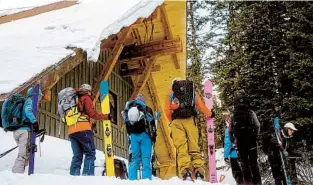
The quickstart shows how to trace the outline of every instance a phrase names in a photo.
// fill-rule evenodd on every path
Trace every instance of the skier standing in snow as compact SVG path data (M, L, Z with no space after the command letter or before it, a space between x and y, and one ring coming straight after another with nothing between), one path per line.
M83 159L83 155L85 155L84 164L82 175L87 176L94 176L94 162L96 158L95 155L96 154L94 142L94 135L91 128L92 120L90 119L99 120L106 120L110 119L110 115L106 114L98 113L95 109L91 98L92 92L92 87L88 84L83 84L77 92L78 96L78 109L81 114L79 118L77 123L68 127L68 132L71 145L73 153L73 156L70 169L70 175L79 176Z
M225 114L224 112L225 118L225 122L226 126L224 134L224 158L225 162L230 163L232 171L232 174L237 184L237 185L241 185L243 184L243 180L241 168L239 162L237 151L237 146L233 143L231 141L229 131L229 126L231 122L230 112L227 112Z
M230 129L231 140L232 142L236 141L237 143L243 175L245 185L246 184L261 185L261 180L260 173L257 161L257 136L260 131L260 124L255 113L250 109L249 102L247 98L244 94L242 94L235 98L234 106L234 110L232 123Z
M204 163L201 156L200 149L198 143L199 138L197 125L194 120L198 113L197 109L202 112L206 116L214 118L214 112L212 112L206 107L198 93L195 93L195 90L193 82L186 80L182 80L179 78L175 78L172 82L172 90L166 98L165 101L165 107L164 109L168 120L172 129L172 137L177 153L178 172L178 176L185 180L188 176L190 178L194 177L204 179L205 174ZM181 89L190 89L189 85L193 85L192 86L191 90L182 94L179 99L178 97L175 97L175 93Z
M153 115L152 109L145 104L145 100L143 94L138 94L134 100L127 102L125 108L122 113L122 116L126 125L126 130L130 137L131 158L128 172L128 176L129 180L137 180L137 171L141 162L142 165L142 179L152 179L151 157L152 149L152 145L155 141L156 137L156 133L155 122Z
M282 152L286 158L291 157L301 157L301 154L295 150L295 145L293 139L293 135L295 131L297 131L293 123L288 122L284 126L284 127L281 131L281 133L282 145L280 145L277 139L276 133L273 130L269 136L269 149L268 156L272 171L273 176L275 181L275 185L286 185L286 181L284 175L281 162L280 151L282 151ZM293 159L289 159L291 160L288 160L288 166L285 166L289 169L290 173L290 178L292 182L292 184L298 184L297 181L295 162Z
M29 137L31 128L31 124L32 125L35 132L38 132L39 126L36 117L34 116L32 103L33 104L32 100L33 88L29 88L27 92L27 97L24 103L22 110L22 121L23 125L22 126L9 131L13 131L13 135L14 139L18 146L18 155L16 159L13 167L12 170L13 173L24 173L25 171L25 167L28 165L29 151L30 138ZM7 113L4 112L4 109L2 109L2 123L6 125L6 120L3 118L5 118ZM39 103L43 95L40 89L39 91L38 97L38 101ZM4 108L6 105L6 101L3 105Z

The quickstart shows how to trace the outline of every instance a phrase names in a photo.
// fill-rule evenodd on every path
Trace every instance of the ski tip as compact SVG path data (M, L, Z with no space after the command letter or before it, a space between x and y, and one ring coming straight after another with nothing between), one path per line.
M100 87L100 100L102 101L104 98L109 92L109 90L108 81L103 80L102 82L101 80Z

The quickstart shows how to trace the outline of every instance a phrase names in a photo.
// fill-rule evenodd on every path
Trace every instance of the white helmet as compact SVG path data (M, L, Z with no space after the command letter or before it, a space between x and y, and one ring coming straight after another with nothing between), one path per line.
M143 112L139 111L137 107L131 107L128 111L128 119L130 122L132 124L142 119L144 116Z
M297 130L294 125L293 123L289 122L285 124L284 127L287 128L291 129L292 130L297 131Z

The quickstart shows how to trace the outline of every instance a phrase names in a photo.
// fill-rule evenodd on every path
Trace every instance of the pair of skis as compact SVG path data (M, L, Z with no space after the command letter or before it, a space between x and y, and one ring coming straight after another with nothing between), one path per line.
M209 168L209 181L212 183L216 183L218 182L217 178L216 165L215 146L214 135L214 123L213 118L208 117L206 118L207 124L207 132L208 144L208 148ZM206 106L211 110L213 109L213 86L211 81L209 80L207 80L204 85L204 89L205 101Z
M113 148L112 137L112 133L111 120L103 120L102 123L103 121L104 140L103 138L104 143L105 163L105 168L106 176L111 176L115 177L114 158ZM108 81L103 80L100 84L100 96L101 106L101 110L103 114L110 114L110 109L109 90Z
M37 152L36 137L37 133L34 130L33 125L31 125L30 143L30 149L29 162L28 175L30 175L34 173L34 169L35 165L34 163L35 159L35 152ZM38 102L40 86L39 84L36 84L33 89L32 100L32 108L34 116L37 117L38 113L38 106L39 100Z

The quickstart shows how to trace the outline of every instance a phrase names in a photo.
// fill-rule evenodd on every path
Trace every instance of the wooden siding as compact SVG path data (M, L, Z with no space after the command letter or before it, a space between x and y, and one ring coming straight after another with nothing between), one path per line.
M57 95L60 90L67 87L78 87L82 84L87 83L93 85L94 80L100 72L102 68L103 64L108 58L110 54L110 51L105 51L100 53L99 60L101 62L90 62L84 61L68 73L61 78L51 90L51 101L41 102L39 112L40 127L45 128L48 135L68 140L67 127L63 122L61 125L61 131L59 136L59 117L57 113ZM110 91L116 95L117 101L117 114L119 118L120 113L124 107L126 102L131 95L133 87L130 78L124 78L120 76L119 67L119 62L115 67L109 79L109 83ZM122 157L127 158L128 152L128 140L126 132L121 129L122 125L121 120L117 118L117 124L112 123L113 149L115 155ZM103 130L102 125L98 120L97 125L97 132L95 135L95 145L98 150L103 150ZM100 104L99 100L96 104L97 111L101 111Z

